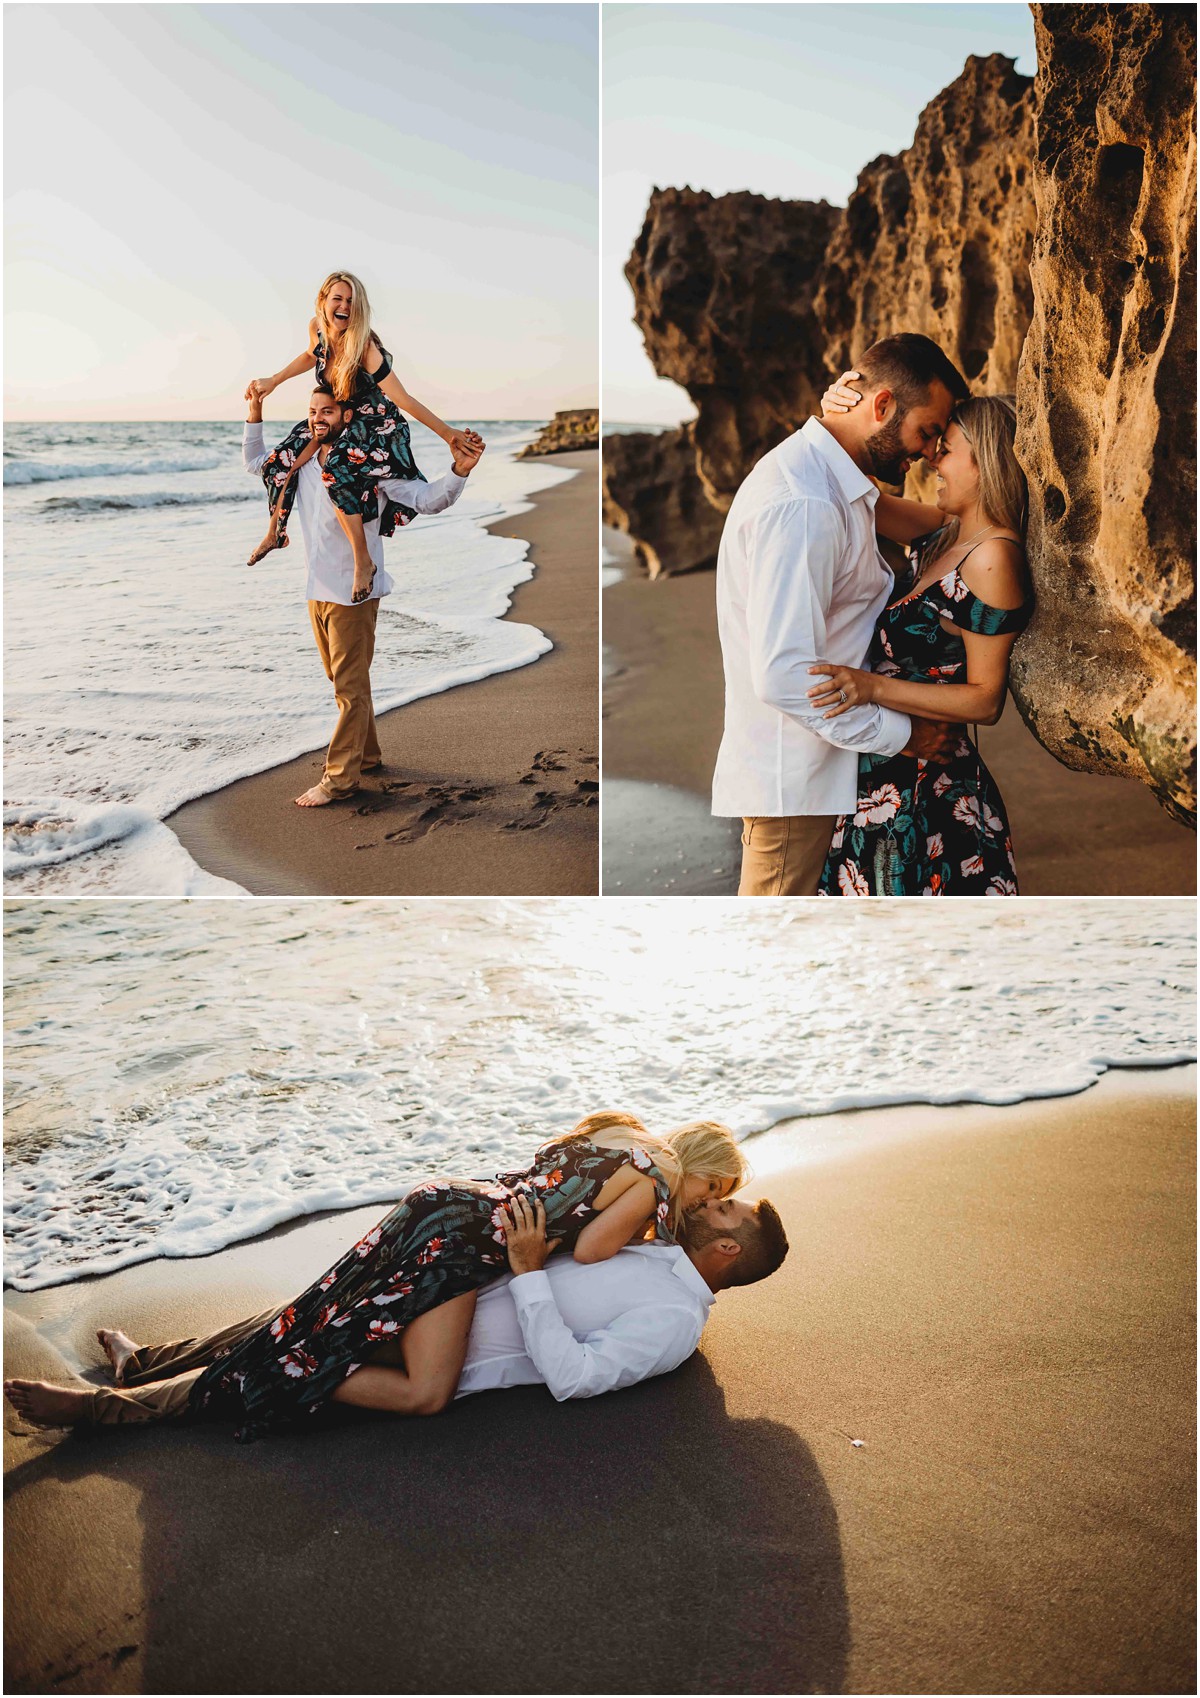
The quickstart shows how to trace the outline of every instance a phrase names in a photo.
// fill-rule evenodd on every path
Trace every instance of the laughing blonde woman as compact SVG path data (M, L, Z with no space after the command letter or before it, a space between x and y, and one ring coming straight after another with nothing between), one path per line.
M966 727L997 723L1006 699L1011 648L1032 614L1033 603L1024 550L1027 501L1026 481L1014 452L1016 414L1010 396L972 397L957 407L939 449L937 506L881 494L876 505L877 532L910 549L910 570L878 621L866 670L824 664L810 669L824 679L807 692L829 719L867 700L913 716L962 725L958 746L948 763L936 766L908 755L860 757L857 811L838 820L820 886L821 895L1017 895L1018 889L1011 834L999 791ZM860 398L847 373L822 398L826 410L845 411Z
M413 460L406 412L443 439L454 452L483 446L475 431L456 431L406 391L394 373L390 355L372 329L369 300L362 282L350 273L332 272L319 287L306 350L272 377L251 380L245 398L263 398L288 379L313 370L316 383L328 387L337 399L355 407L354 420L328 453L322 476L355 556L353 600L360 603L370 595L375 569L366 545L364 521L379 517L379 535L388 536L415 516L413 510L393 504L375 488L379 479L425 480ZM296 470L314 454L316 445L306 423L301 423L265 459L261 470L272 516L267 535L250 557L251 566L273 549L288 545L286 528L296 491Z

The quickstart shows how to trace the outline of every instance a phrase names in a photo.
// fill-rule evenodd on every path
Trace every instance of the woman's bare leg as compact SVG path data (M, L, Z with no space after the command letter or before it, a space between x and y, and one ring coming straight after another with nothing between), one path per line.
M335 506L338 521L354 552L354 575L352 597L354 604L367 600L373 585L376 569L367 547L364 522L360 514L348 514Z
M279 536L279 512L284 493L301 466L309 460L317 450L318 442L314 436L296 458L284 483L280 488L272 512L268 531L262 543L253 551L248 560L248 565L254 565L268 553L277 548L287 546L289 541L286 535Z
M403 1415L430 1415L442 1412L452 1399L462 1372L477 1295L474 1290L450 1300L418 1317L404 1330L401 1339L405 1368L365 1364L348 1377L332 1396L332 1402Z

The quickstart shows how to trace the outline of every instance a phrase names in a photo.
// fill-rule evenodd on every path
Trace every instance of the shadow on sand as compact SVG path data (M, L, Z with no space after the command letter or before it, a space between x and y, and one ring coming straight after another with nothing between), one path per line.
M554 1407L540 1387L472 1397L436 1420L400 1424L349 1415L319 1432L237 1447L226 1426L111 1430L55 1443L8 1476L9 1531L24 1560L9 1568L7 1691L281 1692L829 1693L842 1691L850 1637L837 1516L810 1450L786 1427L770 1420L732 1420L708 1362L698 1356L673 1375L610 1397ZM57 1538L52 1596L63 1600L61 1625L25 1568L37 1569L39 1507L90 1481L130 1518L121 1550L129 1576L121 1585L112 1548L77 1525ZM90 1571L88 1590L113 1603L111 1621L71 1611L74 1563ZM114 1563L111 1590L95 1563Z

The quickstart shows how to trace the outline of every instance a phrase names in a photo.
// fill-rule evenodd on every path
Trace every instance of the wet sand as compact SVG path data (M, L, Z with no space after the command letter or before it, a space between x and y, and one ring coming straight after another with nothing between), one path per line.
M707 802L722 728L723 682L715 612L715 575L707 571L651 582L638 573L626 538L606 529L604 546L624 564L625 576L603 592L604 682L604 888L614 894L729 894L737 890L740 823L710 819ZM1196 891L1196 834L1168 818L1145 787L1132 781L1069 770L1046 752L1027 729L1010 699L999 725L980 729L980 749L1005 798L1012 828L1022 895L1186 895Z
M751 1141L756 1191L780 1205L794 1249L771 1281L721 1295L698 1356L677 1373L621 1393L557 1407L539 1387L473 1397L432 1421L350 1420L330 1429L239 1448L223 1426L105 1430L88 1439L25 1429L6 1405L7 1689L14 1692L945 1692L1194 1692L1194 1068L1111 1076L1079 1097L1007 1108L897 1109L827 1117ZM120 1320L139 1337L191 1331L285 1300L381 1210L323 1217L199 1261L161 1263L6 1301L6 1371L66 1379L75 1367L100 1372L94 1327Z
M258 895L485 894L595 894L598 888L597 620L596 583L599 455L577 450L554 459L578 475L531 497L533 510L489 527L496 534L529 539L535 575L515 592L508 618L544 630L555 647L532 664L397 708L378 719L385 769L367 776L356 798L321 809L297 810L292 799L320 778L324 751L283 764L187 804L166 820L200 866ZM328 690L314 649L314 689ZM386 618L378 640L386 644Z

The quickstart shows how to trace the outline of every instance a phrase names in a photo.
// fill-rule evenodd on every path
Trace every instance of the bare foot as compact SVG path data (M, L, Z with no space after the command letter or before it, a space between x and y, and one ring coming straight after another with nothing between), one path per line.
M278 548L285 548L289 546L290 540L286 533L282 535L276 535L273 528L249 557L247 564L251 566L256 564L270 552Z
M6 1380L3 1384L4 1393L18 1413L27 1420L42 1426L71 1426L90 1419L92 1393L84 1390L74 1390L48 1382L24 1380Z
M356 561L352 591L352 603L357 604L364 602L370 595L376 575L376 569L369 556L364 561Z
M301 807L319 807L330 803L336 799L327 793L321 786L317 785L312 787L295 799L295 804Z
M120 1329L99 1329L96 1335L113 1369L115 1384L123 1385L125 1368L130 1358L141 1347Z

